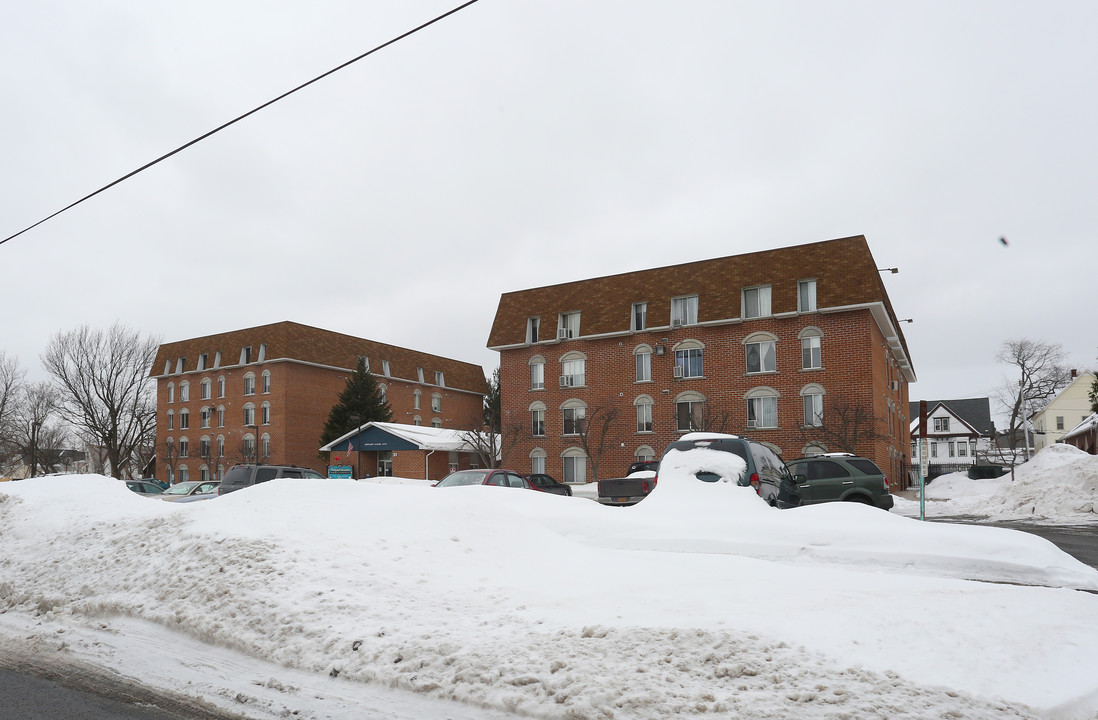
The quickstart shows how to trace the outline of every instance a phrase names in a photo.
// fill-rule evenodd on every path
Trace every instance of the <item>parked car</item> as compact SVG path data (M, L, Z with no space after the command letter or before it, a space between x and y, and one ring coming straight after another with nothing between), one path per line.
M639 470L631 473L626 478L611 478L598 481L598 502L605 505L620 506L630 506L639 503L657 486L657 473L652 470Z
M184 481L171 486L159 495L160 499L171 502L191 502L213 498L217 496L220 483L216 481Z
M894 500L889 489L887 478L872 460L849 453L827 453L791 461L788 466L801 493L804 504L838 501L859 502L887 510L893 508Z
M541 473L535 473L526 476L530 483L535 489L559 495L568 496L572 495L572 489L567 485L558 481L550 475Z
M764 443L734 435L719 433L696 432L686 434L668 446L664 455L673 450L688 452L701 448L732 453L744 460L746 468L741 477L735 479L738 485L753 487L757 494L772 506L780 508L796 507L802 504L802 499L792 475L775 451ZM695 473L695 477L704 482L715 482L721 479L717 473L702 469Z
M295 466L279 465L240 464L233 467L227 471L222 479L217 494L222 495L277 478L299 478L322 479L322 475L310 469Z
M639 471L649 471L658 472L659 466L659 461L655 460L651 460L647 461L638 461L631 464L630 465L627 472L627 476Z
M481 485L535 489L525 477L516 471L496 468L498 469L472 469L455 471L436 483L434 487L451 487Z
M154 484L158 486L162 489L166 489L170 487L170 483L155 478L149 477L151 478L140 478L139 481L142 482L146 482Z
M127 480L126 483L127 488L136 493L146 495L161 495L164 489L157 483L145 480Z

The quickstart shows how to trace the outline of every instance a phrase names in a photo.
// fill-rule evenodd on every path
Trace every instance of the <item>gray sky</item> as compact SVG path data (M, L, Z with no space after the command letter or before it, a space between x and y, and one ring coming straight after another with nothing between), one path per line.
M1095 300L1098 212L1098 4L1091 2L812 2L483 0L447 20L328 77L0 247L3 280L0 347L40 376L38 356L56 331L119 322L171 341L287 319L477 363L491 371L499 362L485 344L500 292L864 233L879 265L901 268L884 279L907 336L918 378L911 399L986 396L1003 378L994 356L1003 339L1023 337L1061 343L1079 368L1098 365ZM459 4L458 0L152 3L142 0L1 2L0 57L4 112L0 114L0 238L10 235L139 166Z

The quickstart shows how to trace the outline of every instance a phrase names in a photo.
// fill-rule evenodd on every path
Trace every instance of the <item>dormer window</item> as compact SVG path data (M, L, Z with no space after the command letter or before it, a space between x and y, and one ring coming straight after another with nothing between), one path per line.
M632 331L642 331L646 329L647 325L646 317L647 313L647 302L636 302L632 304L631 327Z
M578 337L580 333L580 324L581 316L580 312L560 313L558 320L558 339L570 339Z
M444 387L445 385L444 373L440 371L435 371L435 385L440 387Z
M691 296L672 298L670 323L672 327L689 325L693 325L697 323L698 313L698 297L695 295Z
M748 288L744 289L742 301L743 307L743 316L745 319L767 317L771 315L771 286L759 286L761 287Z
M816 298L816 279L803 280L798 283L798 308L799 312L811 312L816 311L817 307Z
M246 346L241 349L239 364L247 364L252 362L252 346Z
M422 367L417 367L417 379L419 383L424 383L424 372Z
M529 317L527 323L527 343L533 344L539 342L540 317Z

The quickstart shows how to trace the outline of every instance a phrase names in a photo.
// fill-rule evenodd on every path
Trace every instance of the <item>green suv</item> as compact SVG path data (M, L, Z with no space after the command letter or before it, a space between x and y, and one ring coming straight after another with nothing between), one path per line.
M848 453L827 453L788 462L787 466L794 477L805 505L834 501L860 502L886 510L893 508L894 500L890 493L887 478L871 460Z

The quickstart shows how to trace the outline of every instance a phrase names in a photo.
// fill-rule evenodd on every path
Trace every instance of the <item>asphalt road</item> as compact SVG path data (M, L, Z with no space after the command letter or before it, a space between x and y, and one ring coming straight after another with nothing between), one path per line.
M219 713L187 700L181 700L104 675L77 668L48 668L32 663L0 662L0 720L240 720L240 715Z
M1061 549L1089 566L1098 569L1098 524L1080 525L1043 525L1014 521L1010 522L990 521L976 517L958 516L959 517L935 518L930 521L982 525L1007 528L1031 533L1051 541Z

